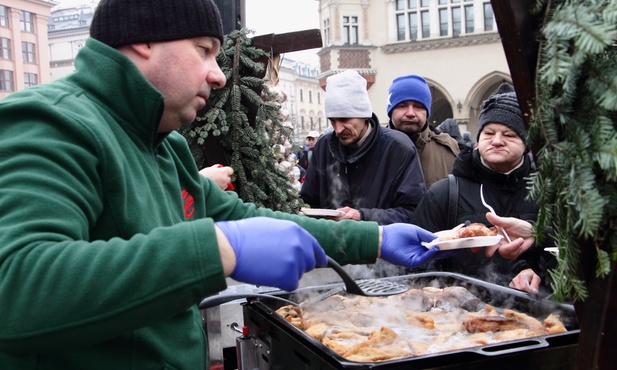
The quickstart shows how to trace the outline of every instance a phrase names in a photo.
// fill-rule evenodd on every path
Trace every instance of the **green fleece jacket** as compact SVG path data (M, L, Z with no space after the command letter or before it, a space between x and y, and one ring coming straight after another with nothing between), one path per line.
M215 183L200 176L184 138L175 132L162 138L155 133L163 110L163 97L122 53L90 38L76 57L76 73L50 84L35 86L13 94L0 102L0 369L32 369L204 369L206 362L206 341L197 304L205 297L226 289L226 283L215 237L214 222L262 216L293 220L313 234L328 254L342 263L370 263L375 261L378 247L378 227L376 223L326 221L276 212L243 202L234 193L221 191Z

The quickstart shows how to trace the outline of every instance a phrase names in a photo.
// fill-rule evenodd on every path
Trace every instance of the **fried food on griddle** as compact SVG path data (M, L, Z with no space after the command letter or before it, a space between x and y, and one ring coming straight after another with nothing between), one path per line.
M375 362L442 352L563 332L566 328L557 315L550 315L541 321L529 315L510 309L502 309L482 302L464 287L454 286L445 288L427 287L419 289L411 289L405 293L386 297L369 297L350 295L337 295L304 307L288 306L282 307L276 312L281 316L347 360L361 362Z
M308 326L304 320L303 315L302 309L300 307L293 305L287 305L283 306L276 310L276 313L290 323L299 328L305 330Z
M527 325L523 324L512 318L508 318L501 316L489 316L479 313L468 313L463 318L463 325L468 333L489 332L496 332L523 328L528 329Z
M564 325L561 321L558 316L554 314L550 314L544 321L544 326L546 333L551 334L555 334L560 333L568 331L567 330Z
M318 323L318 324L308 327L305 331L306 333L315 339L321 342L323 338L326 334L331 328L330 324L324 323Z
M508 318L513 318L518 321L526 325L529 329L536 330L544 330L544 325L538 320L526 314L509 309L503 309L503 315Z
M381 361L396 358L405 357L413 355L412 349L407 343L398 341L399 335L388 327L383 326L377 331L373 331L369 336L367 340L353 346L347 352L343 353L343 357L352 361L365 362L370 362Z

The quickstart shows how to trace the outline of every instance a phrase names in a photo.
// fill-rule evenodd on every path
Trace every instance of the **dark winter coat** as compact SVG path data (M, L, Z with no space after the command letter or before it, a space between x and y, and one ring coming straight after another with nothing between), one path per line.
M418 206L412 222L433 232L450 229L466 221L482 223L491 227L485 216L487 209L481 202L480 193L480 184L484 184L483 189L486 202L492 206L497 214L503 217L514 217L534 223L537 219L538 209L534 202L526 198L528 194L526 179L535 169L529 156L525 156L523 165L506 175L493 171L481 163L478 149L462 151L457 157L452 172L455 177L458 194L456 209L453 216L449 209L449 197L450 183L448 178L438 181L427 192ZM542 249L548 245L540 247L532 246L515 261L505 259L497 253L491 258L487 258L482 251L474 253L470 250L465 250L453 257L437 261L428 268L460 273L506 286L519 272L527 268L532 268L542 279L542 284L545 288L549 286L550 280L547 269L554 267L554 258ZM551 239L546 237L547 242Z
M437 181L444 178L450 173L456 157L460 150L459 146L455 139L444 133L436 132L434 128L427 123L419 133L415 135L409 135L405 133L412 141L419 155L424 178L427 188ZM395 131L396 129L390 120L389 127Z
M334 133L329 133L320 138L314 147L310 165L307 171L300 195L304 202L314 208L323 208L334 209L348 206L359 210L363 220L369 220L384 224L399 222L408 222L426 189L417 151L409 138L401 132L382 128L377 122L377 118L374 114L370 122L373 129L361 148L354 152L349 152L349 148L342 145Z
M298 165L304 169L304 170L308 169L310 161L309 160L309 151L313 150L308 148L302 150L299 155L298 161Z

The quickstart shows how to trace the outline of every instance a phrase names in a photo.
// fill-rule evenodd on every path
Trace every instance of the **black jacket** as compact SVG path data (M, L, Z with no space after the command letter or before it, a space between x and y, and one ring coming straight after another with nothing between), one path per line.
M299 155L298 162L297 164L305 170L308 169L310 161L309 160L309 150L313 151L309 149L302 149Z
M492 226L484 216L488 210L481 202L480 193L480 184L483 184L485 201L492 206L497 214L504 217L516 217L533 223L537 220L538 208L534 202L526 198L528 194L526 178L536 170L529 156L525 156L523 165L506 175L493 171L482 164L478 150L463 150L457 157L452 172L455 177L458 194L455 215L449 211L449 196L450 184L448 178L442 179L431 186L419 204L412 222L433 232L450 229L466 221L483 223L488 226ZM547 270L555 266L555 258L543 249L547 244L541 247L533 246L515 261L505 259L497 253L491 258L487 258L482 251L475 253L467 250L447 259L436 261L428 268L460 273L506 286L519 272L527 268L532 268L542 279L542 286L547 289L550 284L550 277ZM546 244L553 240L546 237Z
M414 145L406 135L398 131L384 129L378 123L374 114L370 122L373 129L366 141L358 150L351 152L348 147L342 146L333 132L325 135L318 140L314 148L310 166L307 171L300 195L304 202L314 208L326 208L333 209L348 206L359 210L364 220L387 224L398 222L408 222L426 189L418 155Z

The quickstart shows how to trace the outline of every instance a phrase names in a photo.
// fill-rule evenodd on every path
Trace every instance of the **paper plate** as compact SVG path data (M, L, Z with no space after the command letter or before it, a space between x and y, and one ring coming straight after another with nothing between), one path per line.
M483 247L492 246L498 243L503 237L502 235L497 235L495 236L485 236L464 238L447 240L439 240L437 239L429 243L424 242L422 243L425 247L430 248L434 246L439 246L440 250L464 249L467 248Z
M343 212L331 209L309 208L301 208L301 212L305 215L307 216L318 217L339 217L344 215L345 213Z

